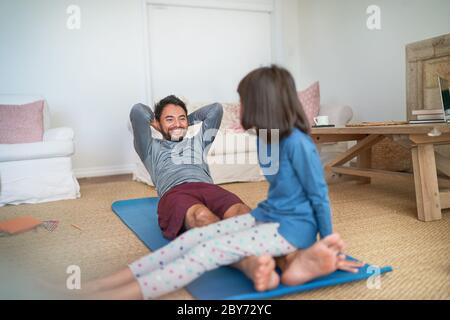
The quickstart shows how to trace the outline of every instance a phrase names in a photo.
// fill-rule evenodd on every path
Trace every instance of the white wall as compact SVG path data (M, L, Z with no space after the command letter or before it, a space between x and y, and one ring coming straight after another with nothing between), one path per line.
M0 94L40 94L47 98L52 115L52 126L69 126L74 129L76 138L76 152L73 158L75 167L80 175L94 175L130 171L132 141L127 129L127 117L132 104L145 100L145 81L142 15L142 4L140 0L38 0L1 0L0 8ZM71 4L79 5L81 9L81 30L66 29L67 14L66 9Z
M300 87L305 87L314 81L320 80L322 102L330 103L349 104L354 110L356 121L406 120L405 68L405 44L445 34L450 33L450 0L323 0L299 0L300 52L300 74L297 79ZM366 8L373 4L381 7L381 31L369 31L366 26L367 15Z
M71 126L76 132L76 153L74 157L74 166L80 175L112 174L130 171L132 166L132 141L127 129L128 111L135 102L146 101L146 83L143 7L142 0L1 0L0 5L0 94L40 94L46 97L51 108L53 126ZM322 102L349 104L355 109L355 120L401 120L405 118L405 75L404 46L408 43L450 32L450 1L446 0L342 0L275 0L273 61L287 67L293 74L300 90L316 80L321 82ZM366 9L369 4L377 4L381 7L382 31L369 31L366 27ZM71 3L81 7L81 30L67 30L66 25L68 16L66 9ZM257 2L268 4L272 0L246 0L247 3ZM221 0L233 3L237 0Z
M150 58L151 99L155 102L168 95L174 93L187 99L190 103L214 101L226 102L230 101L235 102L240 100L236 89L239 82L245 74L262 65L266 65L272 63L272 43L271 39L272 25L270 12L264 11L232 10L175 6L163 6L159 5L148 5L149 42ZM173 24L167 24L171 19L178 22Z
M69 126L74 129L76 138L76 152L73 158L75 170L78 176L89 176L131 172L133 164L132 149L132 140L127 128L128 113L133 103L144 102L151 93L147 93L143 0L0 0L0 94L40 94L46 98L51 109L53 126ZM299 62L295 56L298 36L297 17L298 13L296 0L275 0L278 20L273 35L283 33L283 37L278 36L274 44L274 60L289 67ZM81 30L70 30L65 26L69 16L66 12L69 5L78 5L81 9ZM272 6L272 0L206 0L232 6L253 6L259 3L261 7ZM192 0L191 3L200 3L200 0Z
M274 62L286 68L291 72L297 83L297 86L299 86L298 80L300 79L300 39L299 0L275 0L275 10L274 14L275 18L274 25L275 23L274 30L276 35L274 38L275 42L274 51Z

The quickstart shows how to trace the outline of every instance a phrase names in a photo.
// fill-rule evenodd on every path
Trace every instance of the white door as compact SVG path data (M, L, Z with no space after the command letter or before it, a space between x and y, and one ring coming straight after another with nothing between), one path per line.
M271 16L269 12L226 9L218 9L148 4L147 8L148 12L148 28L150 59L150 94L153 102L171 94L186 98L192 103L213 101L224 102L233 102L239 100L236 90L239 82L249 71L262 65L268 65L271 61Z

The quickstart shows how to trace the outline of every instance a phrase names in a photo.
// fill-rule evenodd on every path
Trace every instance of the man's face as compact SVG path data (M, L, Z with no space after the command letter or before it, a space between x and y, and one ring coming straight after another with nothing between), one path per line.
M173 141L181 141L187 133L188 123L187 116L183 108L179 106L173 104L169 104L164 107L159 121L161 132L165 139Z

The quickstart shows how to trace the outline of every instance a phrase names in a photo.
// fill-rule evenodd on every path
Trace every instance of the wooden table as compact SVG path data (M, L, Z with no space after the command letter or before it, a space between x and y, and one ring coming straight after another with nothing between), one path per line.
M356 176L363 183L370 183L371 178L378 177L392 179L399 179L411 182L414 181L418 216L418 220L425 221L438 220L442 218L442 209L450 208L450 190L443 189L450 189L450 179L438 178L435 160L434 145L443 144L450 144L450 124L426 124L352 127L312 128L312 136L316 143L321 143L357 140L355 145L326 165L326 169L341 174ZM371 150L372 146L384 139L387 135L399 137L408 142L412 155L413 173L397 172L371 169ZM357 156L357 167L351 167L343 165Z

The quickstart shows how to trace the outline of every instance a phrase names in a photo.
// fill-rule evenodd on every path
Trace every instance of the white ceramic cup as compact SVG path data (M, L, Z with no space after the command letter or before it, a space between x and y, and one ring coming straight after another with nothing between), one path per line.
M328 116L318 116L313 119L315 124L315 125L320 126L325 125L329 125L329 120Z

